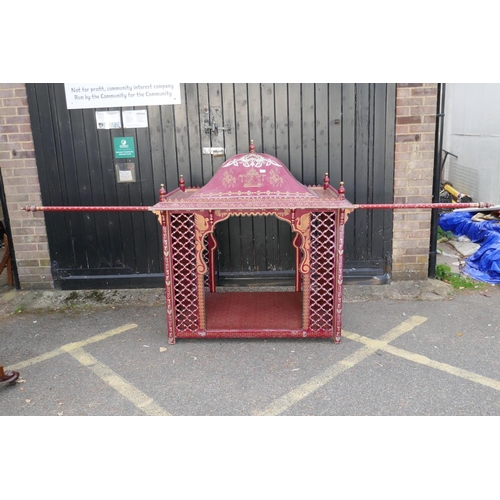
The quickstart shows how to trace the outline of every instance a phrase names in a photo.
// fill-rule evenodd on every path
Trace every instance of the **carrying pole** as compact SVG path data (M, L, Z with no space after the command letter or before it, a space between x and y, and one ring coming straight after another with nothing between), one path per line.
M486 208L494 206L492 203L479 202L477 203L425 203L403 204L355 204L352 206L356 209L431 209L457 209L462 208L464 209L469 208L473 209L478 208Z

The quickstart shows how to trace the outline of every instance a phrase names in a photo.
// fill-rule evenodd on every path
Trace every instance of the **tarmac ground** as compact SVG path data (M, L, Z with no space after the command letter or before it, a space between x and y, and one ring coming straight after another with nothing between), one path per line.
M425 280L420 282L399 282L388 285L349 285L344 287L343 338L340 344L321 339L287 340L178 340L175 345L167 345L163 290L49 291L8 291L0 295L0 358L6 369L19 371L21 375L15 386L0 385L0 415L64 416L69 415L172 415L176 416L333 415L500 415L500 330L499 287L489 285L473 290L453 290L450 285L437 280Z

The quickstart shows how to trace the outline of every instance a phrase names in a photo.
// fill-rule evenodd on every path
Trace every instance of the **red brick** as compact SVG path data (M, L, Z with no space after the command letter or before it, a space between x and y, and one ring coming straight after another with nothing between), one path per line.
M6 125L4 126L0 126L0 134L15 133L19 133L19 126L17 125Z
M411 89L409 88L398 87L397 90L397 97L409 97L410 95Z
M422 106L418 105L420 106L415 106L411 108L410 113L412 115L435 115L436 113L436 107L434 106Z
M22 133L30 133L31 135L32 131L31 124L27 123L29 124L20 124L19 127L19 132Z
M397 98L397 106L410 106L410 107L423 105L423 98L414 98L411 97L407 98Z
M28 184L26 177L8 177L3 180L3 181L6 186L19 186L24 185L24 186Z
M10 151L13 149L21 149L21 144L19 143L14 143L8 142L6 139L3 143L2 141L2 137L3 138L7 139L6 136L1 136L0 134L0 151Z
M31 134L10 134L9 137L9 141L14 142L18 141L19 142L26 142L34 140Z
M18 108L12 107L1 107L0 105L0 115L5 116L10 116L19 114L17 112Z
M15 96L14 91L13 89L2 89L0 86L0 99L5 98L11 98Z
M8 89L25 88L25 85L21 83L0 83L0 89Z
M35 157L35 153L34 150L25 150L27 151L21 150L23 151L17 151L16 158L33 158Z
M429 133L435 132L435 124L420 124L418 125L410 125L409 127L409 131L410 133L431 132Z
M420 141L420 135L418 134L413 134L409 135L400 135L395 137L396 142L416 142Z
M27 106L27 98L13 98L11 99L7 98L3 100L4 106L8 107L11 106L20 107Z
M423 121L421 116L398 116L396 120L396 124L400 125L411 124L419 124Z
M2 170L5 169L11 168L15 168L19 165L19 161L17 160L9 160L7 161L3 161L1 167L2 165Z
M414 96L437 96L437 87L423 87L421 88L412 88L411 91L411 95Z
M18 115L14 116L9 116L5 117L5 120L6 124L29 124L31 123L29 115L23 115L21 116Z

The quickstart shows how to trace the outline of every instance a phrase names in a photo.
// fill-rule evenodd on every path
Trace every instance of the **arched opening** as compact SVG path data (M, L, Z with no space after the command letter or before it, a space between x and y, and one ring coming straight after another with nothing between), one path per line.
M216 258L216 283L218 287L250 287L273 286L279 287L294 286L295 266L295 252L292 245L293 235L289 222L281 220L273 215L243 216L234 215L217 224L214 232L214 236L218 243Z
M297 255L293 243L296 233L292 232L290 223L273 215L246 216L232 215L227 219L219 222L215 225L214 236L217 243L216 251L218 268L215 272L215 293L205 293L205 322L207 331L246 331L284 330L298 331L303 328L302 292L297 284ZM240 238L239 252L234 251L234 242L232 252L228 255L223 252L231 251L231 243L227 241L231 228L244 229L260 227L269 229L268 234L278 239L262 249L255 248L253 236L246 234L247 247L244 239ZM266 262L266 268L262 271L267 271L273 266L278 285L262 278L261 270L256 268L259 262ZM234 267L228 272L227 260L231 255ZM208 285L207 272L204 281L206 290ZM234 262L234 253L241 257ZM221 260L224 271L220 272ZM208 248L208 241L205 241L205 248ZM233 233L232 241L237 241ZM242 270L246 264L248 270ZM261 256L255 255L261 251Z

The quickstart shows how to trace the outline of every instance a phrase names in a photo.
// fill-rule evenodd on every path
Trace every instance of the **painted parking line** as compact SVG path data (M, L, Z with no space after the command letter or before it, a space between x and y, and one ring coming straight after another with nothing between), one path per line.
M97 376L127 399L139 409L149 416L172 416L167 412L153 401L154 400L128 382L106 365L100 362L90 354L86 352L81 348L71 348L66 351L84 366L90 369Z
M7 367L6 369L18 371L24 368L55 357L68 352L73 349L77 349L82 347L111 337L137 327L137 324L132 323L130 324L126 324L117 328L109 330L101 334L98 334L87 339L77 342L66 344L66 345L54 350Z
M281 414L295 404L311 394L342 373L356 365L389 343L405 333L407 333L427 320L427 318L419 316L412 316L371 343L365 345L350 355L328 368L322 373L312 378L305 383L294 389L287 394L279 398L260 413L254 413L255 415L266 416L276 416Z
M389 345L381 345L378 349L407 360L442 371L449 374L477 383L496 390L500 392L500 381L487 377L441 362L433 360L425 356L408 351ZM357 334L347 332L345 336L350 339L360 342L368 346L375 342L371 339Z
M107 366L99 361L90 354L83 350L84 346L101 341L130 330L139 326L134 323L129 323L81 341L66 344L61 347L35 357L29 359L8 367L9 370L19 370L47 360L63 354L69 354L75 359L88 368L97 376L131 402L139 409L149 416L169 416L171 415L153 401L154 400L128 382Z

